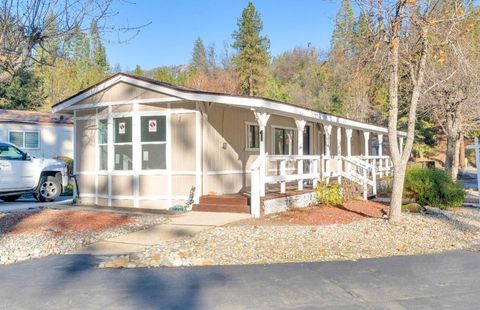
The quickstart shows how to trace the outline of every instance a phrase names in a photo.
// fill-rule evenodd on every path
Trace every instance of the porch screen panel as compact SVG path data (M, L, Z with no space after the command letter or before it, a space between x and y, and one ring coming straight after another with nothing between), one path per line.
M114 121L114 170L132 170L132 164L133 160L132 153L132 117L124 117L122 118L115 118Z
M108 128L107 124L107 120L103 120L99 120L98 123L98 136L99 158L99 169L102 170L107 170L108 168L108 134L107 132Z
M142 147L141 151L142 165L142 170L162 169L166 169L166 116L165 115L155 116L141 116L141 139Z

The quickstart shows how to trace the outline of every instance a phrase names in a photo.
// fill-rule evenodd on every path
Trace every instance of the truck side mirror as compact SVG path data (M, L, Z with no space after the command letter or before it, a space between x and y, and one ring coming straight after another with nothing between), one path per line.
M26 153L25 153L23 157L23 160L30 161L32 159L30 154Z

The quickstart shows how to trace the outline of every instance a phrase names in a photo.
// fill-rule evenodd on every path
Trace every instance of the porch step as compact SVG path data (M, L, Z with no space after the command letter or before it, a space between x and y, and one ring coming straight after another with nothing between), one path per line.
M219 212L240 213L250 213L250 206L248 205L223 204L213 203L201 203L197 204L194 204L192 209L193 211L214 212Z
M199 200L199 204L211 204L228 205L232 205L236 206L240 205L244 206L248 206L248 197L238 194L234 194L236 195L207 195L201 196Z

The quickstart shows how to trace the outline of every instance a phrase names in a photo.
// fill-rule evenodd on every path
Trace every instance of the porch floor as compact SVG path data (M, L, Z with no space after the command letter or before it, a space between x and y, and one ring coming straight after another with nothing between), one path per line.
M193 205L193 211L216 212L250 213L250 192L242 192L242 193L218 195L204 195L200 197L199 203ZM263 205L264 201L280 198L290 197L312 192L314 186L305 184L303 190L299 191L296 185L287 185L285 193L280 193L280 186L269 186L264 197L261 197L261 208L263 214Z

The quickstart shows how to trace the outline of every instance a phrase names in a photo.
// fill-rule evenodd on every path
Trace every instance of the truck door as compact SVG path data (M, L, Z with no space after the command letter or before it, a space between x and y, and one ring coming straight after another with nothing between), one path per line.
M30 159L21 151L12 145L0 143L0 172L1 178L0 185L1 191L11 191L32 189L35 187L36 183L34 179L34 168Z

